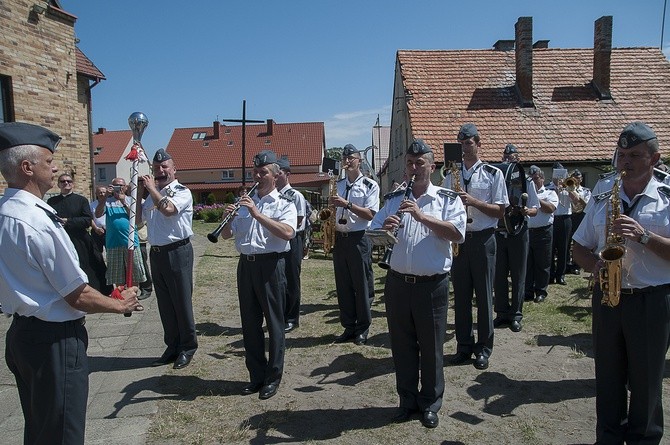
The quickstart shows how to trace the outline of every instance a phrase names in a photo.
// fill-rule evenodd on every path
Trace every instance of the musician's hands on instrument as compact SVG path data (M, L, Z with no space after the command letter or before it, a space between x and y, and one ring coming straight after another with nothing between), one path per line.
M246 207L253 218L256 219L261 213L255 204L252 198L247 195L242 195L237 203L241 207Z
M138 178L138 182L142 183L145 189L149 191L150 194L154 191L158 192L153 176L149 175L143 175Z
M463 204L463 205L468 206L476 206L480 201L477 199L473 197L466 192L464 191L460 191L462 192L458 192L458 193Z
M410 214L415 220L418 220L421 212L416 202L408 199L402 201L399 208L399 212L406 213Z
M330 196L329 199L329 204L338 207L346 207L348 203L349 202L345 199L339 196Z
M389 215L384 221L383 226L382 224L382 229L393 232L399 226L401 222L401 218L395 214L391 215Z
M639 223L629 216L622 214L619 218L615 219L612 223L612 232L624 238L626 238L636 242L638 242L640 238L644 233L644 229Z

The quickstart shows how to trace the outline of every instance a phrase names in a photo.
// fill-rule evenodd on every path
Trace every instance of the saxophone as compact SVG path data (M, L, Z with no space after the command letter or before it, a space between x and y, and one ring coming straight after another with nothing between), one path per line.
M323 221L322 228L324 253L328 254L331 252L335 244L335 225L336 209L334 205L330 205L321 210L318 215L320 220ZM329 170L328 174L330 178L329 181L329 197L337 196L337 177L334 175L332 170Z
M621 171L616 177L612 188L607 211L605 229L606 244L599 254L599 257L605 262L605 266L599 270L599 279L602 292L603 293L601 303L610 307L616 307L619 303L622 279L622 259L626 252L623 237L612 232L612 225L613 221L620 217L620 195L619 197L621 179L625 175L625 171Z

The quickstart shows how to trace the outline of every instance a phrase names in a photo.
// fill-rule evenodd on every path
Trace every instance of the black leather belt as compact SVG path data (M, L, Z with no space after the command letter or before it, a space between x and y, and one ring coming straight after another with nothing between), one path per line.
M489 236L494 233L494 228L488 228L490 229L485 229L478 231L466 231L465 237L468 238L468 237L483 236Z
M166 245L160 246L151 246L151 251L156 252L166 252L188 244L190 243L190 238L186 238Z
M418 275L404 274L397 272L389 268L388 273L391 275L407 283L414 284L427 282L438 281L446 278L448 274L446 273L427 276Z
M21 321L25 322L27 321L31 322L46 323L71 323L85 325L86 321L84 316L75 320L71 320L60 322L54 322L42 320L36 317L32 316L24 316L16 314L13 314L13 316L17 321Z
M271 253L257 254L240 254L240 258L246 261L252 262L277 259L285 257L285 252L277 253L276 251Z
M345 238L349 237L360 236L364 234L366 230L360 230L362 231L358 231L346 232L336 231L336 238L339 237Z
M661 284L663 285L649 286L642 288L621 288L620 293L623 295L632 295L650 293L658 291L670 291L670 284Z

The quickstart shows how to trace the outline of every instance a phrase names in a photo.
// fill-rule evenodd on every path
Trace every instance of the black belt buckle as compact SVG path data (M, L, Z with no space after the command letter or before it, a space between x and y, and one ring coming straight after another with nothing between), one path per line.
M635 289L631 288L621 288L620 290L620 294L625 295L633 295L635 291Z
M339 232L341 237L345 237L345 238L349 236L349 233L347 232Z
M245 255L247 261L251 262L255 262L256 260L256 255L252 255L254 254L250 255Z
M405 275L404 277L404 281L407 283L412 284L416 284L417 280L416 281L416 276Z

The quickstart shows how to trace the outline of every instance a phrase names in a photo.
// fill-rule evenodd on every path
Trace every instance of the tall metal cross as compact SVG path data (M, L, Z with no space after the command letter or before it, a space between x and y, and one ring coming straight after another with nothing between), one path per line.
M221 122L231 122L242 123L242 186L246 186L246 123L263 123L266 121L260 120L254 120L246 119L246 100L243 100L242 119L222 119Z

